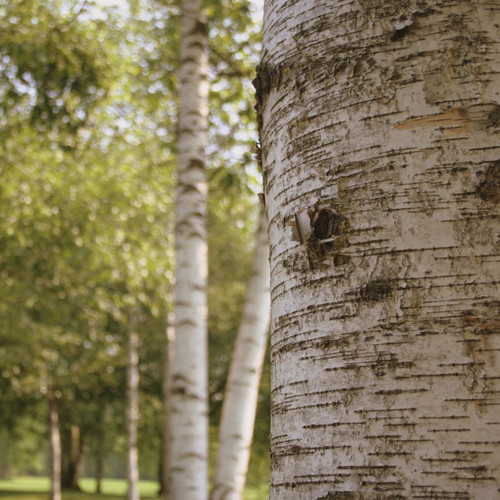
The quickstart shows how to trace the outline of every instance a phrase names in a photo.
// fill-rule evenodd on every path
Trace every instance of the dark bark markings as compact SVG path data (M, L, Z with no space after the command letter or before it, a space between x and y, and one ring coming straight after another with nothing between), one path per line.
M488 166L481 182L478 187L477 192L479 196L482 200L496 204L500 202L500 159Z
M483 407L496 404L496 397L486 386L483 367L494 346L485 340L494 336L478 333L479 317L464 334L462 319L464 309L489 307L482 298L495 285L476 272L460 274L460 262L470 257L460 253L459 245L429 241L400 253L392 247L390 228L400 221L398 213L418 213L423 227L426 219L451 207L457 228L479 202L498 202L498 172L487 173L466 193L463 185L479 167L471 158L451 157L453 165L441 163L442 152L453 148L453 142L471 129L487 130L499 123L494 104L455 105L459 98L442 93L442 68L449 64L452 79L473 68L465 59L476 49L465 48L467 36L476 47L480 39L462 31L458 50L441 51L428 73L440 78L425 86L428 104L439 107L432 116L414 116L402 122L403 112L395 106L396 85L401 88L423 78L415 63L427 54L400 51L395 67L380 67L375 54L386 42L391 30L384 27L372 51L362 48L373 41L365 40L349 53L339 48L344 57L343 65L335 66L335 49L329 50L328 61L300 59L294 46L288 59L266 64L257 105L272 107L272 114L262 134L264 167L270 175L266 182L266 195L280 201L270 223L277 228L292 221L297 233L295 242L289 228L281 233L292 243L273 258L283 263L283 274L276 272L272 300L285 304L292 291L280 281L307 271L313 278L311 287L325 303L304 304L303 310L287 313L285 308L275 320L272 348L275 359L300 353L300 361L328 362L325 372L334 372L332 394L323 394L308 405L300 403L307 390L291 391L294 376L280 376L292 382L274 387L273 416L292 413L294 422L310 422L319 406L330 409L332 418L314 426L306 424L308 444L284 437L273 438L273 467L285 469L294 454L311 455L318 449L335 472L321 482L335 484L325 498L341 498L355 493L339 491L348 488L346 466L357 452L389 465L398 457L411 459L422 443L430 443L420 465L426 484L409 484L404 469L399 477L383 477L373 470L356 469L359 490L400 498L402 485L415 496L469 498L469 482L489 481L489 475L480 463L477 468L458 469L447 457L469 460L487 450L487 441L467 441L464 436ZM331 183L338 182L338 197L329 208L320 208L345 217L349 222L349 256L353 265L343 270L308 265L302 254L307 237L297 228L303 221L304 206L308 217ZM423 127L432 139L426 148L408 147L388 152L382 143L373 145L369 162L357 159L359 151L344 152L343 139L350 140L349 122L341 114L355 113L358 105L366 112L360 123L384 125L389 118L398 132ZM400 27L401 13L416 2L362 2L366 11L384 9L390 16L382 16L397 33L395 42L412 35L416 44L436 28L423 22ZM279 176L288 180L277 190L265 148L284 135L273 124L288 112L287 105L296 110L302 100L312 107L293 117L286 126L289 138ZM446 428L430 409L425 418L416 416L416 409L428 404L419 395L434 391L432 378L446 380L450 392L461 396L437 398L435 403L457 418ZM315 111L304 76L310 81L320 81L329 74L351 79L340 97L331 86L330 103ZM468 365L459 354L448 362L439 363L440 353L430 351L426 362L418 353L427 353L438 335L454 353L459 342L472 359ZM366 267L366 277L341 298L335 295L335 286L349 284L350 274ZM380 324L367 324L362 332L353 319L375 308L382 309ZM290 474L293 480L273 484L277 487L299 487L317 482L319 476ZM295 325L314 325L318 320L331 325L330 334L321 337L313 326L297 335ZM294 198L290 186L315 179L316 185L299 200ZM310 231L318 241L328 232L328 216L321 214L316 232ZM371 408L365 412L354 410L360 421L334 422L355 406ZM339 396L352 378L362 382L363 391L354 390L344 399ZM402 359L398 347L414 342L416 359ZM459 486L444 489L432 484L436 476L447 476ZM388 213L386 227L369 222L373 210ZM406 393L414 397L414 408L397 408L398 396ZM307 33L303 28L294 38L307 54ZM316 146L335 144L335 156L323 156ZM433 259L441 265L424 277L425 262ZM334 33L338 17L317 23ZM358 87L370 87L363 103L356 96ZM391 377L406 382L398 390L391 389ZM447 448L440 449L440 435L450 434ZM418 165L421 170L405 171L407 164ZM491 245L491 234L482 236L485 245ZM362 439L355 437L354 428L362 428ZM450 298L439 290L454 290ZM333 292L321 295L327 284ZM352 446L341 445L351 437ZM330 427L340 432L325 434ZM338 11L346 7L346 2L340 2ZM486 256L479 257L484 266L487 262ZM370 172L370 183L362 182ZM328 308L328 297L335 303ZM374 270L367 265L376 261ZM463 161L463 171L456 170ZM487 329L495 331L493 322ZM481 217L492 217L485 211ZM344 62L352 58L352 66Z

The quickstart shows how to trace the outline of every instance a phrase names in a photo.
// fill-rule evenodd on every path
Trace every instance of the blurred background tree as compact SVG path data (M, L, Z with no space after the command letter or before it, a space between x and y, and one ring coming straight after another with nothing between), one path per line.
M0 474L47 473L48 433L48 391L52 389L59 402L64 455L80 458L86 474L125 475L125 405L126 327L132 313L139 316L141 392L140 396L139 451L142 478L157 478L161 452L161 380L163 343L173 271L172 234L176 121L176 76L179 40L179 1L170 0L107 2L69 0L0 0L0 318L0 441L3 445ZM253 154L256 138L251 81L261 45L255 5L245 0L227 2L207 1L210 23L211 100L209 162L209 259L210 415L211 435L215 442L225 381L243 303L253 247L259 175ZM250 470L249 483L267 482L268 376L264 377ZM66 478L66 485L76 484L76 476Z

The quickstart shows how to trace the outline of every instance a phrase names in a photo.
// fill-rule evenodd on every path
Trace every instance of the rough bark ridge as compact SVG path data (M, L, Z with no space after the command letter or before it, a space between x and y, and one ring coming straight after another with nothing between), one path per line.
M208 439L206 288L207 271L206 216L207 185L205 167L205 152L208 125L207 36L206 23L200 0L184 0L182 10L182 33L179 78L178 155L178 182L176 208L176 229L175 342L171 386L171 490L173 500L201 500L206 498L208 477L207 467Z
M219 448L211 500L238 500L242 498L246 477L254 428L259 386L267 343L269 327L270 306L268 246L267 239L267 220L262 212L257 235L257 241L242 319L238 332L227 384L219 429Z
M500 48L499 37L500 5L498 1L348 0L333 2L270 0L265 3L263 55L256 82L270 242L272 310L272 362L271 499L396 498L497 498L500 484L499 339L500 182Z

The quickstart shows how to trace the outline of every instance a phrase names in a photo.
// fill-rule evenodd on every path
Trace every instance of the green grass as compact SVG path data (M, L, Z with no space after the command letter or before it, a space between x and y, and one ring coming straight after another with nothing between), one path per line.
M0 480L0 500L47 500L50 489L50 482L48 478L40 477L17 477L10 480ZM113 479L104 479L102 482L102 494L98 495L94 493L95 489L95 479L84 478L80 480L81 492L67 491L63 491L62 496L63 500L122 500L126 495L127 486L125 480ZM266 500L268 496L268 489L266 485L256 487L249 487L245 489L244 500ZM142 498L157 498L158 483L151 481L140 481L139 487L139 491Z
M243 496L244 500L267 500L269 493L269 488L267 484L256 487L246 487Z

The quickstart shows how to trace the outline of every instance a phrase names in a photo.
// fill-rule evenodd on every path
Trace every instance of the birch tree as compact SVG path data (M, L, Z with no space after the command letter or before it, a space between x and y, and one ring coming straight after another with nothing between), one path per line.
M265 4L263 54L256 80L266 200L269 222L272 302L272 351L271 499L395 498L496 498L500 484L499 399L499 305L500 99L499 2L366 0L331 2L269 0Z
M128 486L127 495L127 500L139 500L139 474L137 434L138 430L139 412L139 334L134 330L134 323L132 319L132 326L128 333L128 351L127 374L127 482Z
M181 50L179 76L178 151L178 180L176 210L176 269L175 302L175 327L176 335L171 376L171 457L170 462L171 478L170 485L173 498L186 500L206 498L207 487L208 421L206 294L207 267L206 212L207 184L205 166L205 153L208 123L207 34L206 23L200 0L184 0L182 11Z
M219 444L212 496L212 500L237 500L242 498L251 447L257 403L259 384L268 336L270 309L269 272L267 234L267 225L264 212L262 213L257 234L257 241L242 319L239 328L227 383L219 429Z
M51 388L48 396L49 412L50 443L51 455L51 487L50 500L61 500L61 439L59 425L59 417L57 400Z

